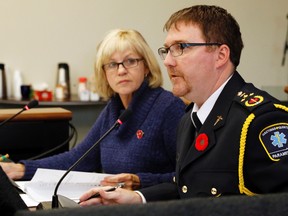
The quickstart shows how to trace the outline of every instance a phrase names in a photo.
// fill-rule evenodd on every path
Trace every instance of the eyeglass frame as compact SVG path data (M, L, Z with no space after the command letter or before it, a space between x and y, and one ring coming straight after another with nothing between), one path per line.
M166 56L167 56L169 51L173 57L177 57L182 55L185 48L197 46L220 46L223 44L215 42L210 42L212 43L175 43L168 47L161 47L158 49L158 53L161 59L164 60L165 60ZM176 45L180 45L181 54L173 54L173 50L171 53L171 47L175 46ZM166 51L165 55L166 54L164 58L164 56L162 50L164 50Z
M145 59L141 58L129 58L121 62L110 62L106 64L103 65L102 68L106 73L107 71L107 69L105 69L105 66L109 66L111 64L115 64L118 66L114 69L111 69L110 67L110 71L117 71L119 69L119 65L121 65L126 69L128 69L132 68L137 67L139 63L139 61L143 61ZM134 66L130 67L130 66L127 68L127 66L125 66L125 62L127 62L131 60L136 60L136 64ZM109 69L108 70L109 72Z

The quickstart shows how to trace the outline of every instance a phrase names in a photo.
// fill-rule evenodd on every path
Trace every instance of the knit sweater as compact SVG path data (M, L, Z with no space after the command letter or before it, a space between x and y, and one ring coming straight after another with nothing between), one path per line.
M102 172L111 174L126 173L132 173L138 175L141 183L141 187L145 187L164 182L171 182L174 175L176 159L176 128L180 119L184 113L185 106L181 99L175 97L169 92L160 87L152 89L145 80L140 88L134 93L131 103L128 108L132 110L132 114L127 121L119 127L115 129L80 162L78 166L74 168L75 171ZM37 168L46 168L66 170L90 148L115 122L124 110L120 97L116 94L108 102L100 114L90 130L84 140L69 151L38 160L23 160L19 162L25 164L25 174L23 179L31 179Z

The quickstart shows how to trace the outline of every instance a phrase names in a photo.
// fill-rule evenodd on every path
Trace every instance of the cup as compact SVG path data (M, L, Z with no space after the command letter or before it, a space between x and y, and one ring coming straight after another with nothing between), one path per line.
M21 95L23 100L29 100L30 98L31 90L31 86L29 85L22 85L20 86L21 90Z

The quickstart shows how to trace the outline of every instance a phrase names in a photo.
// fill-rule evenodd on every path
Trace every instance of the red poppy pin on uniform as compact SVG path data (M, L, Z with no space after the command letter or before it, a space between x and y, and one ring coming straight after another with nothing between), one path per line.
M141 139L143 137L144 133L142 130L137 130L136 135L138 139Z
M204 151L208 146L208 136L204 133L202 133L198 135L196 139L195 148L199 151Z

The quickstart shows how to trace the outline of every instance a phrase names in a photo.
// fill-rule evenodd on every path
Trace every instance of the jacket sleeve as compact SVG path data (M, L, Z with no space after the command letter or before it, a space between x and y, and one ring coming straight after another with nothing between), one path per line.
M145 188L141 189L140 191L143 195L145 198L147 202L156 201L162 201L166 200L179 199L179 196L176 184L172 183L163 183L161 184L160 184Z
M241 139L240 143L239 164L239 170L243 170L239 174L240 192L247 192L252 194L265 193L288 192L288 126L288 107L283 106L283 105L271 102L257 108L248 116L245 123L244 123L242 132L242 138L246 136L246 139ZM246 129L247 135L243 134Z
M173 182L173 177L175 176L176 160L176 140L177 126L185 111L185 105L181 99L175 97L175 99L171 101L169 106L166 108L164 117L162 123L161 134L158 136L162 136L163 144L164 148L160 151L165 151L170 159L172 165L173 163L174 169L172 172L164 173L150 173L146 172L138 173L136 174L140 177L141 187L146 187L165 182Z

